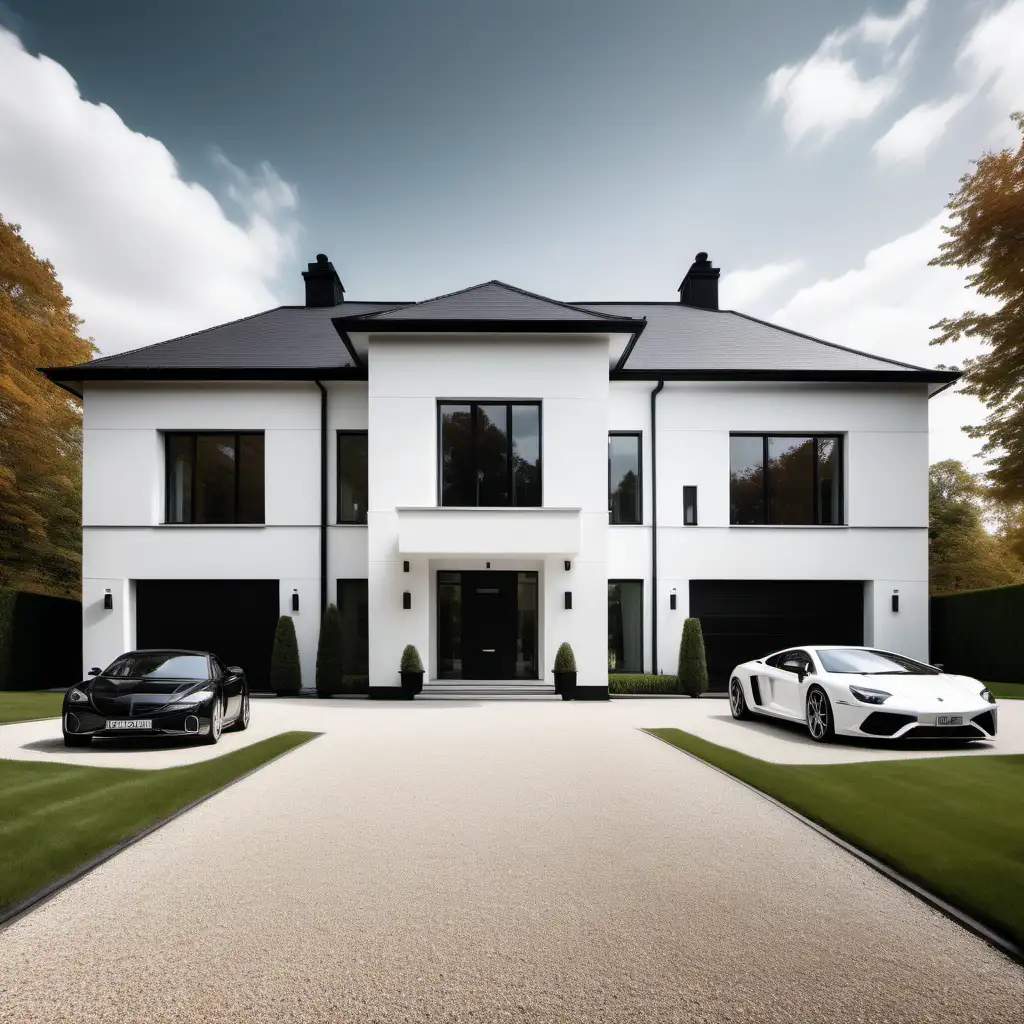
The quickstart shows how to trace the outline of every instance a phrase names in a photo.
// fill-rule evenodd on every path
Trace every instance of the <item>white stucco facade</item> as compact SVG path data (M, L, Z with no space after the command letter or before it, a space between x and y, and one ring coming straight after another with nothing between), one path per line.
M644 669L653 670L652 625L657 615L659 671L673 671L691 580L856 580L864 584L864 640L927 658L927 385L728 382L667 382L657 400L658 573L656 609L651 571L651 382L609 381L606 336L385 336L371 339L368 381L327 382L327 571L329 600L337 579L367 579L369 599L369 674L372 687L397 686L400 651L411 642L421 651L429 679L437 673L437 572L484 569L536 571L540 584L539 662L541 679L549 679L555 648L567 640L576 652L580 681L606 679L607 580L644 581ZM135 585L137 580L277 580L281 613L294 616L305 681L313 683L320 612L320 393L314 381L135 382L84 385L83 589L85 665L101 665L135 644ZM438 400L537 400L542 410L543 507L536 509L441 509L438 497ZM841 434L843 441L845 526L732 526L729 522L729 436L745 431ZM262 431L265 439L265 523L260 525L166 526L164 433L172 431ZM642 432L644 524L608 525L608 431ZM338 429L368 430L368 524L337 526L335 436ZM682 488L698 487L698 525L682 526ZM102 607L109 590L114 608Z

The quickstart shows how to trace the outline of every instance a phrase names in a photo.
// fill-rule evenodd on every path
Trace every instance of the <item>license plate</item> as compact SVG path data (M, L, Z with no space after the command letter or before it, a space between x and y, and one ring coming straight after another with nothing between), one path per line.
M142 719L131 719L127 720L108 720L105 727L109 730L148 730L152 728L152 720Z
M941 726L959 726L963 724L963 716L953 716L945 715L936 717L936 725Z

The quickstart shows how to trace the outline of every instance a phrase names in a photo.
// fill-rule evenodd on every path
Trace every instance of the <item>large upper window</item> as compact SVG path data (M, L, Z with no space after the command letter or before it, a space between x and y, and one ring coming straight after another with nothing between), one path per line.
M440 462L440 505L447 506L541 506L540 403L439 402Z
M842 437L834 435L765 435L733 434L730 439L730 523L736 525L838 525L843 522L842 499Z
M641 483L641 435L637 433L610 433L608 441L609 465L609 501L610 523L615 524L638 524L642 522Z
M265 522L264 499L264 433L174 433L165 434L167 479L166 494L166 522L197 524L240 523L261 523Z
M339 431L337 437L337 481L338 485L337 506L337 522L342 523L363 524L367 523L368 487L367 458L367 431Z

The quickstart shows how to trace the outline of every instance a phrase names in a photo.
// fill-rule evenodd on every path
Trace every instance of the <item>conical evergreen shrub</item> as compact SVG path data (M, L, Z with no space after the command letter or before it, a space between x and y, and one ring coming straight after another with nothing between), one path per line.
M684 623L680 645L678 668L678 682L680 691L692 697L697 697L708 689L708 678L702 629L698 618L687 618Z
M270 667L270 688L279 696L290 696L299 694L301 690L301 670L294 622L291 616L283 615L279 618L275 631Z
M343 635L341 614L335 604L329 604L323 616L319 637L316 666L316 688L318 696L327 697L343 691Z

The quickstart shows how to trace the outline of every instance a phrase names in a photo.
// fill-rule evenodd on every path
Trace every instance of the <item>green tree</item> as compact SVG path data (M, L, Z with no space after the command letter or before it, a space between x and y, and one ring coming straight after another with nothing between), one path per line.
M341 615L336 605L329 604L323 616L319 637L316 667L316 689L319 696L326 697L343 691L343 635Z
M702 629L699 619L691 617L685 620L681 636L678 665L678 683L680 691L692 697L698 697L708 689L708 677Z
M279 696L298 695L301 690L301 668L294 622L291 616L281 615L276 626L271 658L270 679L271 689Z
M964 428L970 437L984 439L982 454L987 458L990 498L1001 505L1024 508L1024 137L1017 151L986 152L975 164L975 170L960 179L960 187L948 204L952 222L944 229L949 237L931 264L968 270L967 282L981 296L996 300L999 308L985 313L970 311L957 318L945 318L933 327L941 333L931 344L944 344L964 338L979 338L987 351L964 362L963 392L979 397L989 411L983 424ZM1024 135L1024 111L1010 116Z
M929 569L931 594L945 594L1024 582L1024 566L1005 538L988 532L984 524L984 489L979 480L958 460L945 460L931 466L929 481Z
M81 409L75 400L37 373L38 367L76 364L88 360L96 348L78 334L82 321L72 313L70 302L56 278L53 264L39 258L21 235L19 226L0 219L0 586L74 598L81 593Z

